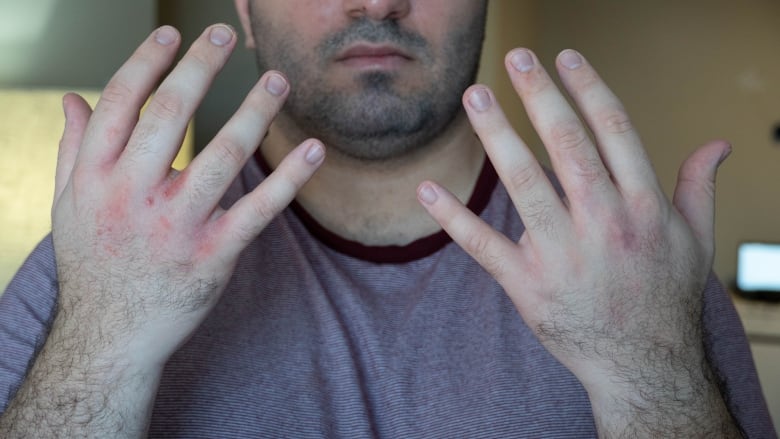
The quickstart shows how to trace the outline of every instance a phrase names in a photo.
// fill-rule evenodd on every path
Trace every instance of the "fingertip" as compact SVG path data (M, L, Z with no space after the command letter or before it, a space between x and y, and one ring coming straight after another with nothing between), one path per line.
M72 125L80 129L84 129L92 113L92 108L88 102L83 97L77 93L70 92L63 95L63 110L65 118L65 126L66 128Z
M485 89L489 90L489 88L486 84L477 83L470 86L463 92L462 97L462 102L464 106L468 108L470 96L474 93Z
M732 145L728 140L716 139L706 143L691 153L681 166L681 170L686 173L702 174L700 173L714 174L718 168L730 155L732 151Z
M417 193L417 198L423 205L427 206L431 206L435 204L439 198L438 186L434 183L429 181L424 181L418 186Z
M467 108L469 108L478 113L484 112L490 109L496 101L489 87L482 85L474 85L467 90L464 94L464 103Z
M584 57L578 52L572 49L564 49L557 57L557 61L560 65L569 70L576 70L584 64Z
M154 33L154 38L157 43L164 46L168 46L174 44L179 40L179 33L177 29L172 26L168 25L163 25L157 29Z
M227 46L234 41L236 34L235 29L230 25L223 23L218 23L208 28L207 30L210 42L218 47Z
M305 149L306 149L304 157L307 163L311 165L319 166L324 160L326 153L324 145L316 139L310 139L305 142Z
M510 67L520 73L526 73L531 71L537 64L536 58L531 50L524 48L517 48L508 52L505 58L505 63L507 67Z
M78 99L80 96L73 92L68 92L63 95L62 100L62 104L63 112L65 116L66 120L68 119L71 109L74 104L74 100Z
M286 94L289 88L288 82L284 76L276 72L270 72L265 75L264 80L264 87L266 91L270 94L275 97L281 97Z
M718 167L729 158L733 150L733 147L731 143L725 140L718 141L722 143L722 147L721 154L717 163Z

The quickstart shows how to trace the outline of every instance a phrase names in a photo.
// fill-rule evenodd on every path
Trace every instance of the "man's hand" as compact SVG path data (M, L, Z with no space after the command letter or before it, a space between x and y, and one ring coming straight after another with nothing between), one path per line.
M229 281L239 254L287 204L323 161L324 150L319 141L308 141L294 150L265 182L226 211L217 206L225 191L257 147L290 89L283 75L272 71L263 76L231 119L198 157L180 173L171 168L187 125L217 72L222 68L237 41L231 28L218 24L207 29L159 87L139 119L139 111L174 58L180 42L179 34L171 27L160 28L144 42L108 83L94 111L76 94L63 98L67 121L59 152L53 208L53 238L60 282L59 310L50 336L27 381L4 416L2 429L29 426L36 429L36 436L118 436L143 433L159 375L167 359L208 314Z
M593 135L594 140L530 50L520 49L510 52L506 59L511 80L548 152L566 196L561 199L534 156L509 125L491 92L484 86L472 86L463 97L471 121L527 229L517 244L486 225L441 187L429 181L419 185L419 198L440 225L502 285L525 321L535 332L543 345L578 377L589 393L601 436L723 437L737 434L717 389L705 357L700 320L702 291L710 272L713 256L714 179L717 167L731 149L725 142L713 142L697 150L682 166L673 204L666 199L639 139L621 104L590 66L576 51L565 50L556 61L560 76Z

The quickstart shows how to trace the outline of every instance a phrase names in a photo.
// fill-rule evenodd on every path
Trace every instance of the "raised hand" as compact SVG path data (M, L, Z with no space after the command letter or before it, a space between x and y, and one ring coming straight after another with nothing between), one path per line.
M79 95L66 95L64 102L67 122L60 147L52 213L54 245L60 283L59 309L50 336L24 385L4 416L4 427L22 428L29 422L39 436L81 436L116 437L142 434L163 364L211 310L230 278L239 254L290 201L323 161L324 148L318 141L308 140L291 152L269 178L225 211L217 203L259 143L288 94L287 80L278 72L265 73L227 124L189 166L180 173L170 168L188 123L212 81L236 45L234 30L222 24L208 28L160 85L140 119L138 113L178 51L180 36L173 28L163 27L154 32L109 81L93 113Z
M725 142L713 142L698 149L681 167L673 204L666 200L638 136L622 106L582 55L567 49L557 58L558 73L585 120L581 121L530 50L520 49L510 52L506 59L509 76L550 156L556 174L566 195L561 198L528 148L510 126L489 89L477 84L464 94L464 103L471 121L527 229L519 241L514 243L481 221L445 190L431 181L422 183L417 193L421 201L440 225L502 285L521 315L547 349L577 376L589 393L601 435L713 437L736 434L705 359L700 318L702 292L711 269L713 254L714 179L717 167L731 149Z
M313 140L296 149L269 179L225 212L217 203L257 146L289 90L285 78L274 71L263 76L236 113L199 156L179 174L170 167L181 144L185 128L216 74L226 61L237 40L232 30L220 24L206 30L176 67L161 84L138 121L139 110L176 52L178 36L172 28L162 28L146 41L109 82L92 116L83 101L72 95L65 99L68 121L61 148L53 210L53 237L62 287L61 310L79 315L80 325L92 332L98 327L103 336L131 351L139 351L161 362L201 320L227 283L239 253L291 199L322 162L323 147Z

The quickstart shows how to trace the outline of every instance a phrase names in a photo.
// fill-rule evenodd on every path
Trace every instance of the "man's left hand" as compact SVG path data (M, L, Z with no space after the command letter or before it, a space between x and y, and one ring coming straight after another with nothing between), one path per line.
M701 321L702 292L710 273L714 251L714 184L717 167L731 150L726 142L716 141L699 148L682 164L673 202L666 199L640 140L620 102L581 55L572 50L563 51L556 61L561 80L583 116L583 123L529 49L517 49L506 55L507 70L533 124L547 150L566 197L561 198L532 153L508 123L489 88L476 84L464 94L464 104L470 119L527 229L516 243L489 227L443 188L431 182L422 182L417 193L422 203L447 232L500 283L540 342L581 381L589 394L600 435L722 437L738 434L716 386L703 349Z

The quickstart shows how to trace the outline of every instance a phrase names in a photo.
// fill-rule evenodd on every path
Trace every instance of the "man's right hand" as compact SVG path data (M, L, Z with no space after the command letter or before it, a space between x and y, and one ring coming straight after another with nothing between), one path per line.
M112 412L126 425L125 435L142 434L163 365L211 310L230 278L239 254L291 200L324 160L324 146L312 139L293 150L270 177L226 211L217 204L248 158L253 154L290 89L282 74L271 72L264 75L229 122L187 168L179 172L170 168L188 123L212 81L236 45L236 35L227 25L209 27L160 85L140 119L138 113L175 57L181 39L174 29L166 26L155 31L109 81L93 113L83 99L71 93L64 98L66 125L59 152L52 217L54 245L60 282L59 310L50 335L30 374L0 422L0 431L8 436L23 423L42 432L94 435L104 430L122 436L122 426L112 424ZM104 422L107 430L87 429L87 423Z

